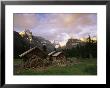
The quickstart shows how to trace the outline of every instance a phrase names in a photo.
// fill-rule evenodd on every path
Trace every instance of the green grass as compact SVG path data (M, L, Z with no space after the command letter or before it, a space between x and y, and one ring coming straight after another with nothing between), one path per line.
M82 60L84 59L77 59L79 60L75 59L72 65L71 65L64 67L53 66L49 67L46 69L41 70L39 71L35 69L30 68L32 69L21 69L19 70L15 69L15 75L97 75L97 63L96 59L88 59ZM17 64L21 61L16 61L15 59L15 64Z
M22 63L22 60L20 59L14 59L14 65L17 65Z

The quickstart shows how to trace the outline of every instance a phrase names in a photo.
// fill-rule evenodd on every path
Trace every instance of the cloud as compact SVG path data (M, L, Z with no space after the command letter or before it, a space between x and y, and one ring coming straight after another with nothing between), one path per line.
M21 30L27 29L31 29L37 25L37 19L36 14L23 14L15 13L14 16L14 26L16 29L16 27L20 29L18 30L22 29Z
M63 14L65 13L57 14L58 13L54 14L50 13L41 14L43 13L38 14L38 13L36 14L14 14L14 30L17 31L21 31L25 29L25 28L29 28L33 33L33 34L37 36L41 36L51 41L56 40L57 40L61 43L63 43L68 40L68 39L72 37L75 38L87 37L89 33L90 34L93 35L91 36L97 35L97 14L95 13L67 13Z

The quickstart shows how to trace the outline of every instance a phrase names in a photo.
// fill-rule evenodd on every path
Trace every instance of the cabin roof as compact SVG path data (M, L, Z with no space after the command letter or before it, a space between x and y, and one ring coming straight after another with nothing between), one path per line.
M58 52L52 55L53 56L57 56L63 52Z
M57 51L53 51L48 54L49 56L55 53Z
M34 47L26 51L20 55L18 56L22 57L29 53L37 48L40 50L37 46Z

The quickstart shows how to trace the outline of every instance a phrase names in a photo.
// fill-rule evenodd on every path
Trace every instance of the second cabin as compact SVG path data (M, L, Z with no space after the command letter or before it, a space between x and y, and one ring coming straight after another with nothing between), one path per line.
M54 51L48 54L49 60L52 62L50 63L57 64L64 64L66 62L66 58L63 52L58 52Z

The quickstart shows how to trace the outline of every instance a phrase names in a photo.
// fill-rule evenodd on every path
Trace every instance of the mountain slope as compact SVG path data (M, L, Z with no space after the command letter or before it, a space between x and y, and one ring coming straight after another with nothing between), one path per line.
M37 46L41 49L43 50L43 45L45 42L47 49L47 53L48 53L54 50L55 47L54 46L51 42L39 36L32 36L32 40L31 45L27 37L26 36L22 37L21 38L21 34L20 36L19 33L15 31L14 32L14 57L17 58L18 58L18 56L27 50L31 48L29 47L33 48L31 47Z

